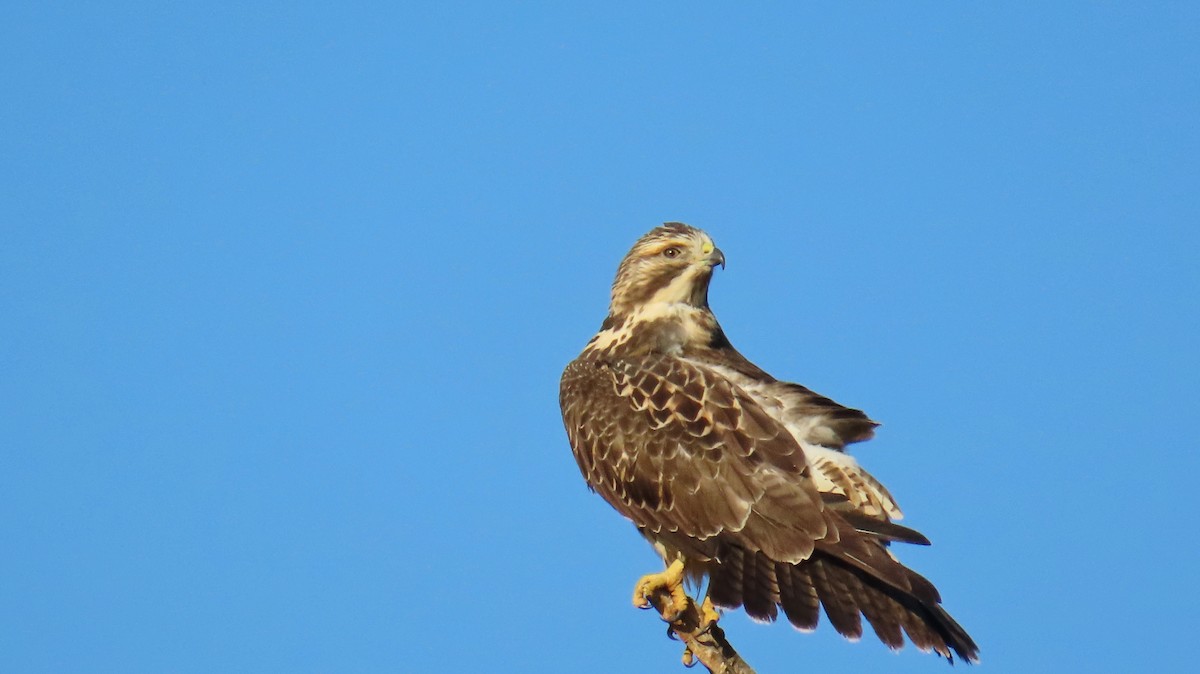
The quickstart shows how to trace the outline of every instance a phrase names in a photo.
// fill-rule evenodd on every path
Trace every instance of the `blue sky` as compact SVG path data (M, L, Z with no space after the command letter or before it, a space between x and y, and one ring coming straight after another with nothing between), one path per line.
M729 258L712 285L711 302L736 347L769 371L866 410L885 425L855 455L889 486L933 548L900 550L903 559L937 583L949 609L980 642L985 669L996 672L1190 670L1200 551L1195 540L1197 452L1200 208L1200 10L1188 3L872 4L845 10L775 5L510 3L324 6L314 3L160 3L99 5L26 3L0 9L0 461L0 670L14 672L675 671L679 650L654 617L629 606L632 581L659 564L646 543L581 482L556 409L558 375L602 321L615 265L638 236L666 219L706 228ZM899 672L940 671L934 657L842 641L826 625L810 636L727 615L729 637L762 674L833 665Z

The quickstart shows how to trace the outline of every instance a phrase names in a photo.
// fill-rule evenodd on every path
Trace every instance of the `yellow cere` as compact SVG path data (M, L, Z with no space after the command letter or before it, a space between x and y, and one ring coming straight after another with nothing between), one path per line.
M714 244L711 240L707 239L702 243L702 253L706 255L711 254L715 248Z

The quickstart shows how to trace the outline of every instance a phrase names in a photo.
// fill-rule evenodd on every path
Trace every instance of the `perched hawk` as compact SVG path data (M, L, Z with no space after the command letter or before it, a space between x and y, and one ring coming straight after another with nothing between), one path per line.
M668 223L641 237L621 263L613 284L609 314L579 357L567 366L561 379L560 406L573 453L589 486L638 527L667 563L667 571L642 578L635 590L635 603L645 606L649 592L666 588L676 604L688 601L682 590L683 577L710 579L705 607L742 608L759 621L775 621L780 611L799 630L815 629L821 605L834 629L849 639L861 637L863 615L884 645L901 649L905 634L919 649L975 662L978 648L964 629L941 607L939 594L931 582L899 563L888 548L892 541L928 545L922 534L894 523L902 514L890 493L845 452L846 445L871 438L876 424L859 410L847 408L800 385L778 381L743 357L729 342L708 305L707 292L714 266L724 264L724 256L705 232L680 223Z

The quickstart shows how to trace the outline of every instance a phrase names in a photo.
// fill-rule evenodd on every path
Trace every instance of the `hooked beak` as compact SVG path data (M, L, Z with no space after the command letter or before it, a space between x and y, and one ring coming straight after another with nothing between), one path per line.
M723 270L725 267L725 256L719 248L714 248L712 252L707 256L706 261L710 267L714 267L720 265Z

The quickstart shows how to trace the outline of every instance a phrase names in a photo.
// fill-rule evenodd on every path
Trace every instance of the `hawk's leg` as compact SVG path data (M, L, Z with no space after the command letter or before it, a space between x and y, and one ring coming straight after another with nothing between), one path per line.
M697 638L708 633L715 627L721 616L718 610L713 604L710 598L706 595L704 600L697 609L697 613L699 622L695 632ZM686 646L682 655L682 662L685 667L692 668L696 663L695 656L690 646ZM673 626L669 631L674 630Z
M683 573L684 565L682 560L674 560L665 571L644 576L637 582L633 595L633 604L639 608L649 608L651 604L649 597L658 592L666 592L670 597L663 612L664 618L679 617L688 607L689 599L683 588Z
M703 631L707 631L717 624L721 616L720 613L711 600L711 598L706 595L699 609L700 619L700 625Z

